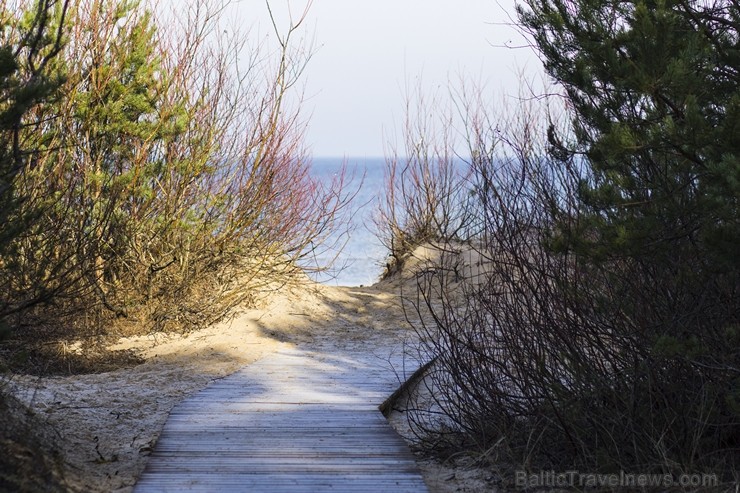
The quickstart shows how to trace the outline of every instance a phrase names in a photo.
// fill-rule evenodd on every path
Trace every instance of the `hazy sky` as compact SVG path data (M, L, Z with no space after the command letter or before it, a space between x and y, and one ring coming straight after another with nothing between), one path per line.
M518 71L536 72L540 65L530 50L513 50L502 47L508 41L518 44L522 41L513 28L503 25L515 16L513 0L378 0L370 1L340 0L314 0L306 25L307 33L314 38L315 52L305 71L305 114L311 118L306 141L315 156L343 156L362 157L381 156L402 123L405 88L420 76L425 87L447 87L448 81L458 79L461 74L484 82L490 93L517 93ZM267 12L263 0L241 0L237 13L250 23L258 12ZM285 11L289 4L295 16L303 9L307 1L272 0L271 4L279 19L285 22Z

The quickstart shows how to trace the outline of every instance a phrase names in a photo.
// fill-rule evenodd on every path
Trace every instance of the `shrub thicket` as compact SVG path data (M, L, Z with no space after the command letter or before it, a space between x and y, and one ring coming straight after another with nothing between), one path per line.
M212 2L194 2L171 13L156 12L137 0L69 1L3 2L0 8L3 35L0 66L4 94L1 145L3 220L0 232L0 317L8 327L19 327L32 318L34 324L64 326L81 336L80 330L115 319L138 330L187 329L214 321L235 305L248 299L261 285L288 279L311 249L331 227L342 204L341 179L326 185L310 178L301 139L302 125L293 89L308 55L293 46L303 19L295 19L278 38L277 49L234 32L220 20L226 6Z
M463 447L517 468L604 472L715 473L725 480L736 480L740 444L740 363L738 265L733 246L738 244L738 86L738 11L736 3L663 2L531 1L520 12L524 30L532 35L550 74L563 88L570 123L554 122L551 113L532 118L524 107L514 119L494 119L480 104L461 104L468 127L473 204L469 206L472 253L464 257L445 247L440 263L420 274L419 295L413 299L425 358L437 358L429 382L436 397L412 416L426 445Z

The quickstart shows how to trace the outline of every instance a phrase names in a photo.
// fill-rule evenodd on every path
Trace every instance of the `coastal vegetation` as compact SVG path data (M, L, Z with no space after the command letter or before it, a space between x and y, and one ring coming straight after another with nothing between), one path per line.
M518 28L538 53L554 85L547 95L525 94L516 105L493 106L481 88L463 80L454 90L450 107L419 89L407 98L404 142L387 156L387 185L375 226L389 253L387 276L401 275L416 248L436 249L428 264L414 264L414 287L401 283L404 314L415 330L418 354L426 369L409 398L408 415L419 446L445 457L471 456L504 479L545 470L607 473L708 474L722 484L740 481L740 293L738 198L740 194L740 9L735 1L666 1L525 0L518 10ZM140 362L134 351L108 351L105 338L202 330L256 299L261 290L285 286L310 267L319 244L342 224L349 198L342 171L331 182L312 179L302 137L300 79L310 53L300 37L306 13L282 27L273 18L274 42L253 39L227 22L228 2L194 2L172 11L142 0L0 0L0 370L10 373L85 373ZM213 350L215 336L197 348L222 366L191 376L188 392L259 357L244 348L260 337L330 340L348 326L375 329L401 326L391 289L343 294L331 303L316 297L282 314L277 330L256 318L246 332ZM64 447L26 401L0 392L3 445L14 453L0 454L0 472L13 471L8 484L32 490L63 489ZM160 386L204 362L181 347L200 343L183 339L162 374L150 381L149 407L136 410L166 415L183 395L171 388L163 408ZM140 430L140 414L114 418L132 425L131 454L142 464L158 432ZM111 465L119 456L99 452L100 439L81 463ZM129 403L142 383L134 373L126 381ZM34 466L49 480L29 480ZM114 420L108 408L98 424Z
M425 384L434 398L419 398L409 413L421 445L452 456L465 451L510 479L515 471L570 470L616 473L620 471L669 474L705 473L721 482L737 482L740 451L740 296L738 198L740 194L740 59L738 55L740 11L736 2L528 0L518 7L519 28L540 56L555 86L546 97L528 93L512 112L492 109L473 86L455 90L453 107L464 124L457 129L467 143L462 173L449 157L454 152L445 138L449 113L430 118L441 105L422 106L407 118L406 159L389 159L389 191L381 216L390 220L384 238L400 259L415 247L413 240L435 241L440 257L419 273L416 292L406 293L407 314L421 336L421 358L434 361ZM455 196L452 217L446 203Z
M26 338L24 355L30 353L27 342L72 338L94 345L97 335L189 330L216 322L235 306L251 299L261 287L283 283L310 263L302 262L331 230L344 204L343 173L327 184L309 177L309 160L302 143L299 80L309 53L299 38L303 17L292 19L285 29L274 22L274 41L258 40L234 30L223 17L229 6L220 2L194 2L171 10L136 0L77 0L5 1L0 5L1 42L0 51L0 211L0 326L5 339Z

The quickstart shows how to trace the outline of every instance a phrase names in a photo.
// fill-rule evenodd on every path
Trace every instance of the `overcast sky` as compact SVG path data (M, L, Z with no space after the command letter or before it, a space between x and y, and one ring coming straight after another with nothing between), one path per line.
M314 41L315 52L304 73L305 95L304 113L310 117L306 143L316 157L336 156L361 157L382 156L402 123L405 88L419 77L427 88L444 87L461 74L484 82L489 93L516 94L520 71L535 73L540 65L530 50L511 50L501 46L508 42L516 44L522 41L513 28L503 25L515 16L513 0L381 0L369 1L341 0L314 0L305 28ZM241 0L236 8L247 24L267 11L263 0ZM280 21L285 22L285 12L288 4L296 17L306 4L306 0L272 0L271 4ZM265 31L267 26L260 26L260 31Z

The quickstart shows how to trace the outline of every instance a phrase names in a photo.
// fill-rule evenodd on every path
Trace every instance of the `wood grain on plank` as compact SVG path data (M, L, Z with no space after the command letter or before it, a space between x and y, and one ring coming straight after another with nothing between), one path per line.
M239 491L279 493L285 492L339 491L348 493L365 491L424 492L426 488L413 457L405 443L388 424L377 408L400 384L393 367L401 368L404 362L381 356L382 350L374 354L343 352L335 354L295 349L275 353L229 377L222 379L183 402L173 410L146 467L135 488L135 492L172 491Z

